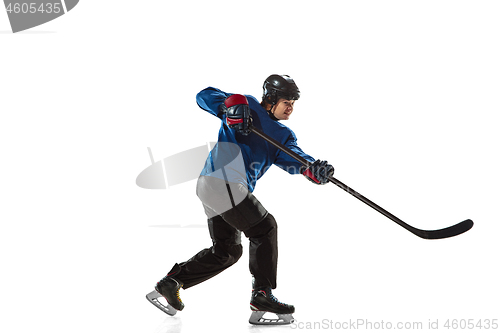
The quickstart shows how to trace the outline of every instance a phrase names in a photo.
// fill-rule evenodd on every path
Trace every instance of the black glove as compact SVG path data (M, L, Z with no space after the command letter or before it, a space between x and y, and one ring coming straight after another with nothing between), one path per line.
M334 167L326 161L317 160L307 168L304 169L302 173L307 179L316 184L320 184L321 185L325 184L329 182L328 177L332 176L334 172Z
M244 135L248 135L250 132L250 127L251 121L250 114L250 110L246 96L235 94L228 97L221 106L222 111L226 113L226 122L229 127L235 129Z

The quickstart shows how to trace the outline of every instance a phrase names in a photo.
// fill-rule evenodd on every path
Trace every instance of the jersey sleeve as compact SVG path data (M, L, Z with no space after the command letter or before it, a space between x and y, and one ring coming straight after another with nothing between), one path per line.
M302 164L287 154L280 150L274 163L274 164L291 174L297 174L301 173ZM316 160L309 155L303 152L301 148L297 144L297 139L294 133L292 131L286 141L284 145L302 157L310 162L314 162Z
M213 115L218 117L218 118L222 119L222 113L219 108L226 98L230 96L230 95L216 88L209 87L197 93L196 100L199 107Z

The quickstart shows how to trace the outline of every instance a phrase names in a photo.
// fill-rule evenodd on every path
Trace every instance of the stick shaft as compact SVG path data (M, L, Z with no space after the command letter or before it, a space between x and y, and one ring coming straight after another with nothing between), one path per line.
M409 225L397 217L351 188L332 176L327 179L331 182L369 206L390 219L406 229L414 233L418 232L419 230ZM290 156L295 159L306 167L309 167L312 163L308 161L290 149L253 126L249 130L282 151Z

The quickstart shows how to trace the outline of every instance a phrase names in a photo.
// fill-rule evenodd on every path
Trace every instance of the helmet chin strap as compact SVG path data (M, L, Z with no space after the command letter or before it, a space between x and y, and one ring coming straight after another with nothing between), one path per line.
M272 113L272 110L276 104L273 104L269 110L266 110L272 120L276 121L280 120Z
M266 110L271 119L275 121L278 121L279 119L273 115L272 110L277 104L278 96L273 93L271 100L272 103L270 109L268 110Z

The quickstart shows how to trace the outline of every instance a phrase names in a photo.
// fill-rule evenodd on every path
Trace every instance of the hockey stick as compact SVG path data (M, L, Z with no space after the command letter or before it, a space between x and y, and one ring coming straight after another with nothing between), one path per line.
M472 228L473 224L472 220L468 219L452 226L443 229L433 230L424 230L416 228L406 223L370 200L346 185L332 176L330 176L328 180L342 189L390 219L417 236L426 239L439 239L451 237L461 234ZM249 129L255 134L301 163L304 167L309 167L312 163L308 161L290 149L253 126Z

